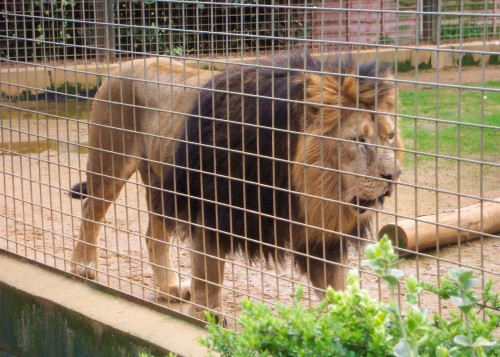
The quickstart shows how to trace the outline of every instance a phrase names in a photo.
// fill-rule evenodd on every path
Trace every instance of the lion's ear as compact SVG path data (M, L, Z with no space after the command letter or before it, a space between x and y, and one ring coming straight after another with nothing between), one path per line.
M309 132L318 132L319 130L323 133L330 130L329 127L336 125L338 114L338 110L326 107L329 106L336 106L343 105L342 97L339 94L339 82L337 76L327 75L322 75L307 73L302 77L302 81L305 85L304 105L306 113L306 126L305 130Z
M394 86L386 77L374 78L358 78L357 76L347 75L340 78L341 86L340 84L342 101L343 106L358 107L358 103L361 103L374 110L377 110L373 107L377 102L380 110L382 110L381 106L383 106L386 111L392 112L394 108L394 101L395 95Z
M346 75L346 76L339 77L338 81L340 82L340 91L341 101L344 106L351 106L356 103L359 99L358 100L359 94L359 79L353 76Z
M342 107L351 106L357 102L360 96L359 81L357 77L350 75L326 75L322 76L315 74L306 74L306 81L307 88L306 93L306 101L310 103L316 103Z
M342 94L341 92L339 96L339 81L341 77L332 75L305 74L306 82L306 101L310 103L314 103L332 105L337 105L343 101Z

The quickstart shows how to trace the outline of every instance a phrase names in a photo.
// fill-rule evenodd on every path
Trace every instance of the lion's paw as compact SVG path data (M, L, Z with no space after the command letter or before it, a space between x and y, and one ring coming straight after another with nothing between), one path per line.
M215 322L223 327L227 327L227 321L225 317L224 317L220 308L218 308L214 310L216 311L210 311L210 315L214 317L215 318ZM207 322L205 311L196 309L195 310L193 314L193 317L199 320L201 320Z
M96 268L94 264L90 264L90 266L86 266L77 264L73 264L71 270L73 274L81 276L88 279L95 280L96 278Z
M189 301L191 298L191 284L187 283L178 284L172 285L168 287L166 293L162 294L161 297L163 299L174 303L184 301Z

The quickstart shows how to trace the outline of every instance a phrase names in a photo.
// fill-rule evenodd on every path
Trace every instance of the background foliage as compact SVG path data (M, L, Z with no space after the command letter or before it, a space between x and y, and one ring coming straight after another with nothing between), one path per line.
M174 54L178 55L190 53L204 54L216 52L252 51L266 48L283 49L287 42L282 38L306 38L310 30L305 26L303 9L293 8L294 4L304 6L304 2L299 0L259 0L257 6L257 0L229 0L212 4L200 3L190 0L180 0L175 2L157 1L113 1L114 26L109 26L104 19L96 18L95 6L96 2L79 0L34 0L24 2L8 1L0 4L0 12L4 13L1 20L6 23L5 38L0 40L0 56L19 60L45 56L51 59L63 59L66 55L81 58L95 55L97 43L96 36L99 26L109 28L113 33L117 53L141 53ZM24 20L26 15L34 18L29 21Z

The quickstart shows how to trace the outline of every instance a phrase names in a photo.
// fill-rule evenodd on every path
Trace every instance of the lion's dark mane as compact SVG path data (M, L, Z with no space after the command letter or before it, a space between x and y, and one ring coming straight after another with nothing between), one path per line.
M328 246L328 240L320 247L296 246L292 237L304 228L298 223L299 201L293 187L290 172L297 145L298 136L304 125L304 112L290 101L304 101L304 70L338 73L356 73L358 69L350 58L344 62L328 61L323 63L309 56L296 55L279 63L273 63L274 67L240 67L217 74L207 86L200 91L199 99L187 120L186 127L176 151L172 169L167 170L162 186L162 198L157 200L156 211L166 216L166 225L173 230L177 220L204 226L207 244L218 244L243 252L251 259L264 258L282 261L284 250L275 247L291 248L296 251L329 259L329 251L340 249L338 240L334 240L335 247ZM359 67L359 75L373 77L382 69L373 63ZM367 234L367 222L361 222L351 233L356 236ZM299 257L296 261L305 272L306 262L304 258ZM200 230L200 226L194 225L191 229Z

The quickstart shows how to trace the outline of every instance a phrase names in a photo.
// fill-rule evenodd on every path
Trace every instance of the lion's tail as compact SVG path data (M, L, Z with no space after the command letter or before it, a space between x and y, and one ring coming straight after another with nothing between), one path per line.
M78 199L85 199L88 195L87 187L87 183L85 181L76 184L71 187L69 194L71 198Z

